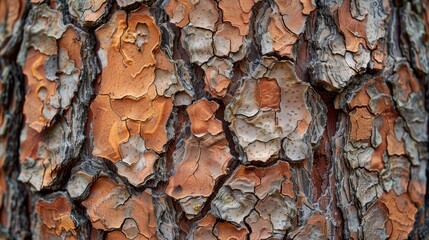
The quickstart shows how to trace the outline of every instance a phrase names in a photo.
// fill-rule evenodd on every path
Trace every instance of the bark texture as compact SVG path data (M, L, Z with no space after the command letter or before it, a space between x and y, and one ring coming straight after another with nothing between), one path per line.
M427 194L429 62L429 1L370 0L158 0L0 0L0 239L334 239L426 239L429 234L429 198Z

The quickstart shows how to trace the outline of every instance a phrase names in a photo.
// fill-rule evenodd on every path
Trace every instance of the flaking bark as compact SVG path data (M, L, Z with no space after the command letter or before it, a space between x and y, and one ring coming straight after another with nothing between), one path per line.
M429 198L427 193L429 62L429 1L349 0L339 1L285 0L0 0L0 239L333 239L425 239L429 234Z

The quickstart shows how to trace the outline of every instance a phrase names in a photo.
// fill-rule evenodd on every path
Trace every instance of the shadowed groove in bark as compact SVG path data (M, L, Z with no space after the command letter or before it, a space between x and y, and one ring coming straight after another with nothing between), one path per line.
M5 137L5 151L1 157L4 161L0 168L0 172L4 171L4 177L7 183L7 193L2 206L0 204L0 212L3 211L7 212L6 219L6 225L0 224L0 236L4 235L8 238L16 237L23 239L31 239L30 224L29 195L29 187L17 180L20 172L20 165L19 161L20 149L20 144L19 137L21 133L23 120L23 105L25 93L25 80L20 67L16 62L16 60L22 40L23 29L19 29L14 44L7 49L4 55L0 55L0 84L2 87L0 94L0 103L6 110L9 119L6 119L6 127L7 131ZM28 9L26 6L23 12L23 19L27 19Z
M25 239L31 238L30 231L30 212L28 208L29 195L27 186L18 181L18 176L20 171L19 156L19 138L23 116L22 115L22 109L24 98L24 78L19 67L14 63L6 59L0 59L0 72L4 78L2 82L4 88L6 84L6 91L1 94L2 105L10 108L8 114L11 118L7 123L8 132L6 136L6 144L5 165L2 166L7 183L8 194L5 205L0 207L11 207L3 210L9 212L8 219L9 225L3 230L5 235L9 237L15 236ZM17 210L14 211L12 207ZM12 107L14 104L14 110ZM14 214L9 213L14 212Z

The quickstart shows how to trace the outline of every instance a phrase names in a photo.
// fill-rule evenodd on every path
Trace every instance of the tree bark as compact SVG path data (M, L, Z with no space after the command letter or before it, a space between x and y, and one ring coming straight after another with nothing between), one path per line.
M0 0L0 239L345 239L426 239L429 234L429 200L426 183L428 154L429 1L369 0L157 0Z

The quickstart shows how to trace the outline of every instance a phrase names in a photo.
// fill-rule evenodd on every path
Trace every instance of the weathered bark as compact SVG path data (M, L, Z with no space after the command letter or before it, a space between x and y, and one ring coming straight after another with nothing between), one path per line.
M0 0L0 239L329 239L425 239L429 234L429 201L426 184L428 153L429 9L429 1L349 0L340 1L284 0L26 0Z

